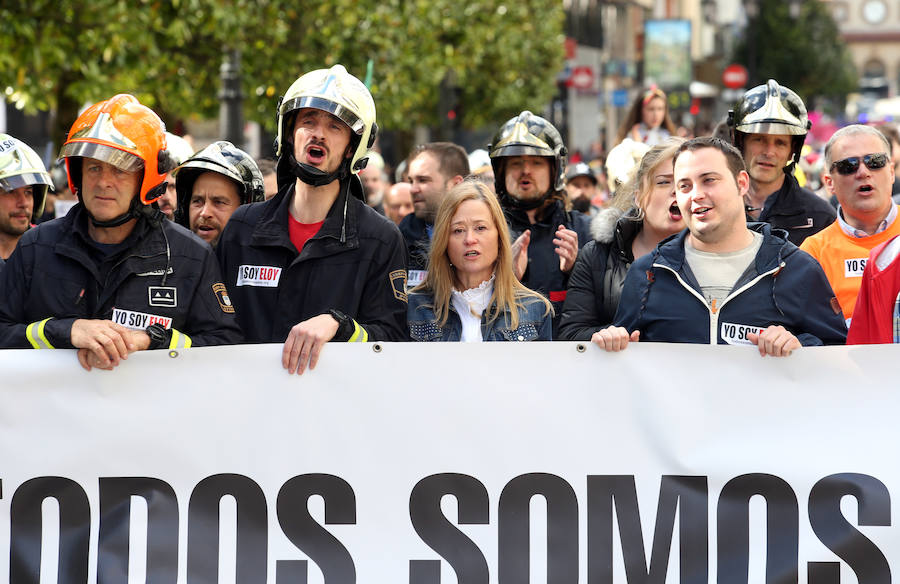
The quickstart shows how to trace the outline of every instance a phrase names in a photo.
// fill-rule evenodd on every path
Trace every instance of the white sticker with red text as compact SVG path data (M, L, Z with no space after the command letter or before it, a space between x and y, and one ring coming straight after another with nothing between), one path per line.
M239 265L238 270L236 284L238 286L273 287L277 287L282 269L278 267L267 266Z
M172 318L163 316L122 309L114 308L112 315L113 322L134 330L143 330L153 324L160 323L165 329L170 329L172 325Z

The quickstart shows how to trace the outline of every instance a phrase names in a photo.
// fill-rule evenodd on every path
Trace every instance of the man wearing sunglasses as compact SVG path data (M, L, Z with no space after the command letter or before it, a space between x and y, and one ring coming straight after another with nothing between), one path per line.
M806 135L811 126L804 103L796 93L770 79L767 84L758 86L747 92L728 117L732 141L744 158L751 181L751 189L745 197L747 220L767 222L775 227L786 231L791 242L798 246L807 237L822 230L835 220L835 211L827 201L800 186L793 174L794 167L799 159Z
M883 134L873 127L860 125L850 125L835 132L826 145L824 154L826 173L823 178L826 189L837 198L839 205L838 219L830 226L805 240L800 247L815 257L822 266L837 297L848 325L852 317L864 270L871 250L900 233L900 221L896 221L898 210L891 198L894 171L890 159L890 147Z

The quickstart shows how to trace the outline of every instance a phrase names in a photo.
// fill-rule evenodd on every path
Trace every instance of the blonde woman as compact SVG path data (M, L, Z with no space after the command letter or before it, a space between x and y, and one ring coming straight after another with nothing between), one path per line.
M510 239L502 211L495 195L483 182L466 180L451 189L445 196L436 215L426 278L409 296L408 320L411 339L417 341L461 341L466 342L551 340L552 307L543 296L523 286L514 275Z
M594 332L611 324L616 313L626 273L635 259L650 252L664 239L681 231L685 226L676 202L673 175L673 158L683 139L671 138L661 144L653 147L643 156L632 179L622 187L608 206L592 219L591 230L594 239L586 244L579 255L571 274L558 335L561 340L590 340Z

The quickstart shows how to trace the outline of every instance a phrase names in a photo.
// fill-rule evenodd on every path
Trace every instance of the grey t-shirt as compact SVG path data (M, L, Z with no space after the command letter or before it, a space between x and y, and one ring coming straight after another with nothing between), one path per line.
M745 248L737 251L724 253L706 252L695 249L686 238L685 243L685 254L687 262L696 278L709 305L714 309L725 299L732 290L737 281L754 260L762 244L763 236L756 232L752 232L753 240L751 244Z

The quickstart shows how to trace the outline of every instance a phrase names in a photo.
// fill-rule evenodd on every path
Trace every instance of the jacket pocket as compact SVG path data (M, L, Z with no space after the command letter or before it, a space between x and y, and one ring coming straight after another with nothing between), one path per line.
M432 321L410 321L408 324L410 337L413 341L422 342L431 342L442 341L444 330Z
M514 329L508 329L504 328L501 332L501 335L505 341L533 341L539 338L538 326L531 322L520 323L520 325Z

